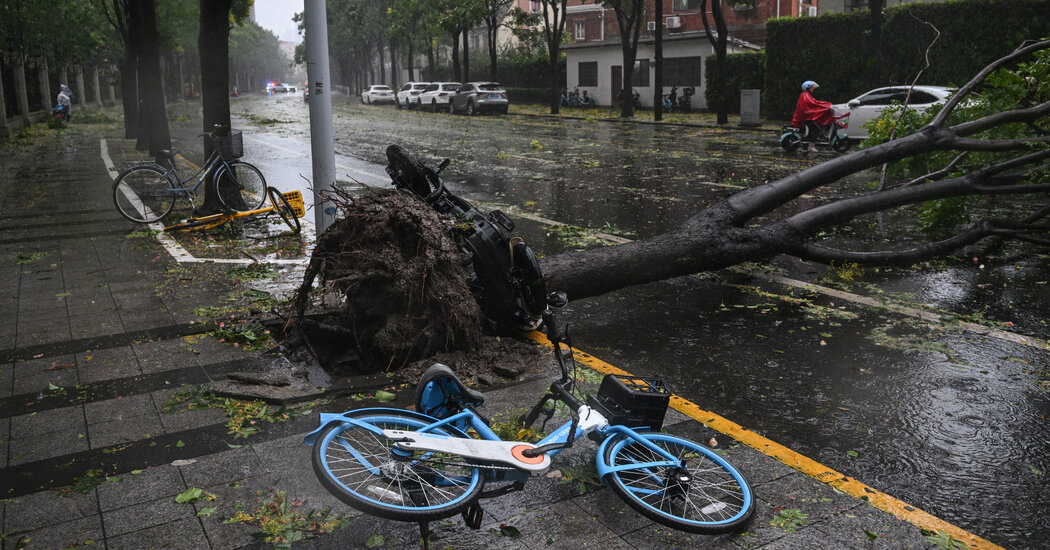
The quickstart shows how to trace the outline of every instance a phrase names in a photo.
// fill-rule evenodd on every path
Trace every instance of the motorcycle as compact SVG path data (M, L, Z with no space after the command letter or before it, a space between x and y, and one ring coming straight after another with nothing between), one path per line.
M849 110L843 113L833 113L834 121L824 128L812 122L806 122L801 129L791 125L782 127L784 132L780 137L779 141L781 146L785 151L794 152L804 140L810 142L817 146L831 146L833 150L839 153L845 153L853 143L845 132L840 132L848 129Z
M498 331L533 330L542 323L542 315L549 305L545 281L536 256L522 238L509 236L515 225L502 211L494 210L486 214L447 189L440 174L450 163L449 158L442 161L434 171L418 161L399 145L391 144L386 151L388 162L386 170L396 188L409 191L439 213L453 215L457 221L452 236L459 246L470 255L473 274L468 276L468 284L483 313L495 326Z

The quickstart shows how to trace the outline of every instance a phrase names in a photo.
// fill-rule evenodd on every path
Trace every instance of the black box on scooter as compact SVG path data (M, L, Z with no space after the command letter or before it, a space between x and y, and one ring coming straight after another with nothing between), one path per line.
M659 378L654 378L607 374L602 380L598 393L587 397L587 404L607 418L611 424L617 424L629 427L647 427L656 432L661 429L671 393Z

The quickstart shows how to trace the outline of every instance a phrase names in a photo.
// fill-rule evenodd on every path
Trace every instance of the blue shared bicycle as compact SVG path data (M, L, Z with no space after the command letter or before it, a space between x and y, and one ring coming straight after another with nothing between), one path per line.
M501 440L478 409L485 396L463 384L449 368L436 363L426 371L416 389L416 411L385 408L356 409L339 414L321 414L321 426L305 438L312 447L312 465L322 484L342 501L363 512L381 518L419 523L425 546L428 522L460 514L470 528L480 528L483 513L478 500L522 489L526 480L549 470L552 458L585 435L597 442L596 465L600 479L631 507L654 521L679 530L704 534L720 534L742 530L754 511L754 499L747 481L725 458L701 444L660 431L670 394L660 379L605 375L597 393L582 401L573 393L576 383L565 361L561 343L568 344L570 360L574 362L567 336L557 329L549 307L542 317L562 375L526 417L526 426L535 422L541 414L553 415L550 400L566 404L573 417L536 444ZM551 304L564 303L564 296L551 296ZM486 485L502 484L487 491Z

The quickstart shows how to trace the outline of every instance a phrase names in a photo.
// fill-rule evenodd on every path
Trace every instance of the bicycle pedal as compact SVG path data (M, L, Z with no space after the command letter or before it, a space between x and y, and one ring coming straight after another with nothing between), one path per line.
M484 512L480 505L476 501L460 513L465 522L466 526L474 530L479 530L483 520Z

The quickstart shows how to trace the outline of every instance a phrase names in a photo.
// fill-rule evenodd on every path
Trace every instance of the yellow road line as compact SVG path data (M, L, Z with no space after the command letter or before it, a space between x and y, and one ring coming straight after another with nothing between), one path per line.
M750 447L794 469L849 495L922 529L934 532L942 531L975 549L1004 550L1003 548L982 538L832 469L743 427L715 413L702 409L697 405L677 395L671 395L670 407L721 433L725 434ZM583 352L574 349L574 354L577 361L596 371L606 374L630 375L630 373ZM536 342L551 348L553 344L540 332L534 331L525 335Z

